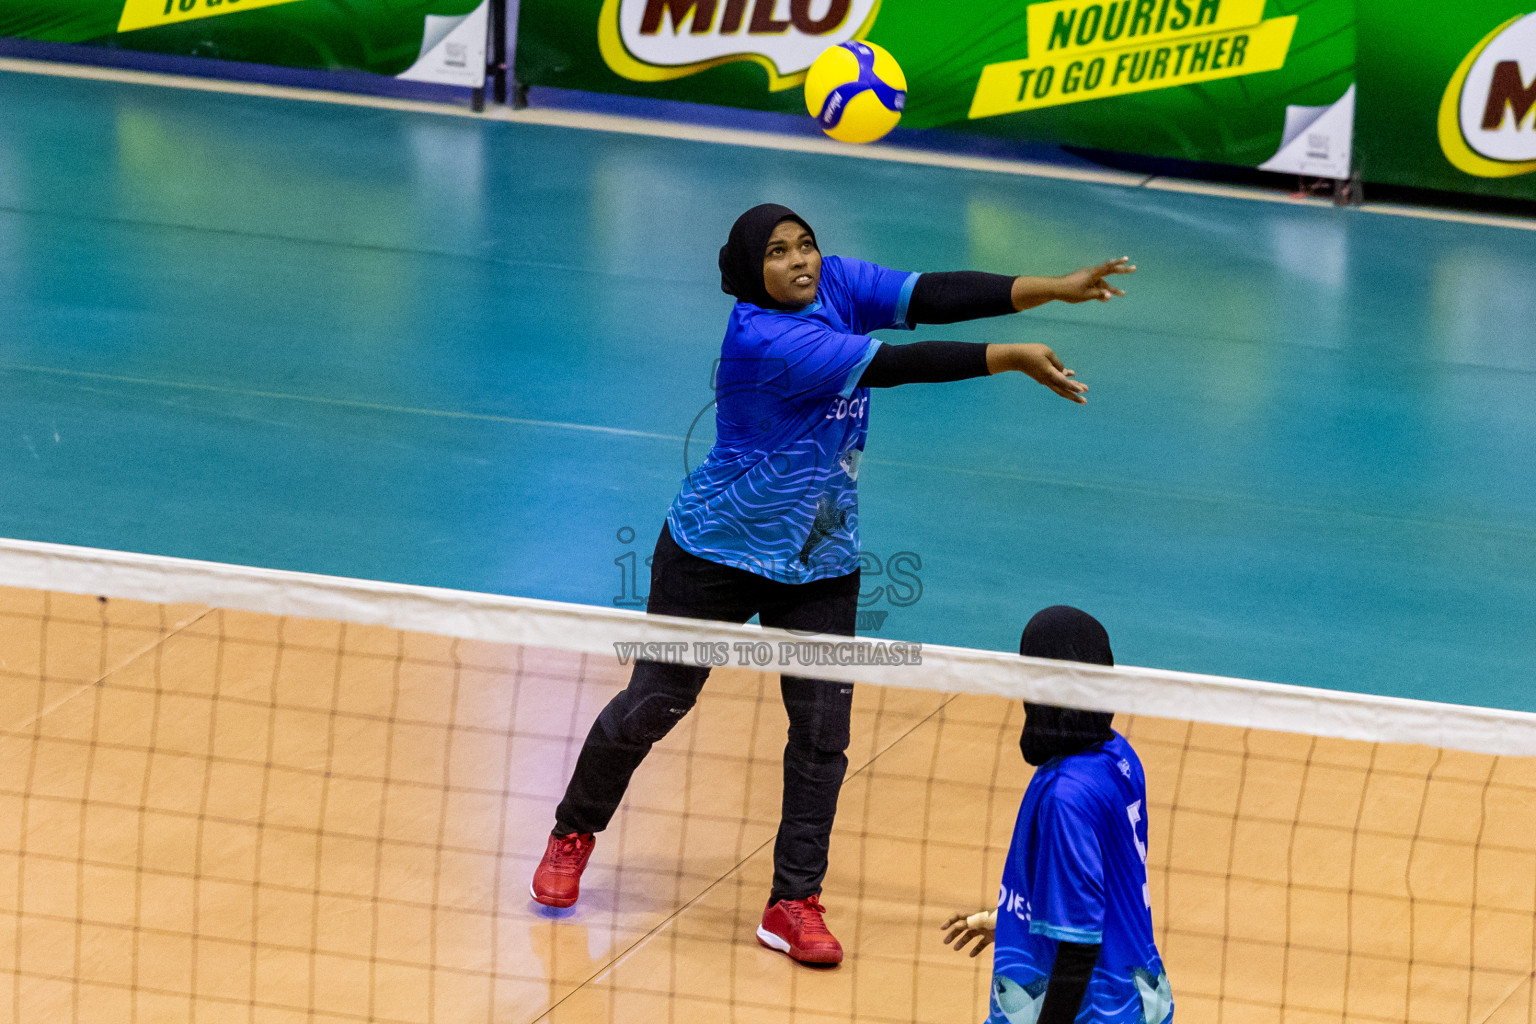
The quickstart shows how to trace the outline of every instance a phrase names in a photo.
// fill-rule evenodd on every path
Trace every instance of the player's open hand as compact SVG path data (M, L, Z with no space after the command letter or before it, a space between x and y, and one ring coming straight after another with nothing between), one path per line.
M946 945L953 945L954 950L961 950L974 939L980 939L970 951L970 956L975 957L995 940L996 910L984 910L968 915L962 912L954 914L940 926L947 931L944 940Z
M1058 278L1059 288L1057 298L1064 302L1077 303L1092 300L1107 302L1113 296L1125 296L1123 291L1109 283L1108 279L1114 275L1134 273L1137 268L1129 263L1129 257L1122 257L1094 266L1081 269Z
M1087 404L1083 395L1089 391L1088 386L1073 379L1074 371L1065 367L1052 349L1045 345L1034 343L1025 343L990 347L1003 349L1000 355L1007 369L1014 369L1024 373L1061 396L1079 404ZM989 364L992 355L989 349Z

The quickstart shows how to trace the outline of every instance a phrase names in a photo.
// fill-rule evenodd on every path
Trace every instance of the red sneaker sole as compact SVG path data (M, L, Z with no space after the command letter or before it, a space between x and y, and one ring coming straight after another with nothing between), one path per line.
M540 904L556 908L569 908L577 902L577 897L562 899L555 897L541 896L533 887L531 882L529 889L531 898Z
M759 943L765 947L785 954L798 962L809 964L836 964L842 961L842 953L811 954L798 954L793 951L788 941L759 925L756 933Z

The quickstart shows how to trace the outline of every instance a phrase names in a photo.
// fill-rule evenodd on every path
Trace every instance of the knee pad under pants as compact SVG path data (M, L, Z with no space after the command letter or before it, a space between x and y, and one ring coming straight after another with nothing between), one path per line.
M605 730L615 739L626 744L648 746L665 737L693 706L708 674L708 669L661 663L637 662L629 687L605 711ZM609 709L619 712L610 718Z

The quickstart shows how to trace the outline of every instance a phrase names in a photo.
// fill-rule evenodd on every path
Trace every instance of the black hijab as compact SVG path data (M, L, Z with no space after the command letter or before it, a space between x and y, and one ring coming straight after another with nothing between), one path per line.
M1027 763L1037 767L1052 759L1077 753L1110 739L1112 735L1112 713L1074 709L1025 702L1026 719L1020 739L1020 748ZM1020 645L1020 655L1112 666L1114 661L1106 629L1095 618L1076 608L1068 606L1052 606L1037 613L1024 628Z
M740 300L763 308L784 310L800 308L780 303L767 294L762 267L769 239L778 224L786 220L797 222L815 239L814 232L804 219L786 207L776 204L761 204L743 213L733 224L726 244L718 252L722 291Z

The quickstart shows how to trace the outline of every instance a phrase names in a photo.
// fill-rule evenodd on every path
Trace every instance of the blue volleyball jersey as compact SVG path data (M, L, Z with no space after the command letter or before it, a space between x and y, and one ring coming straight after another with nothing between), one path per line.
M989 1024L1033 1024L1040 1013L1059 941L1102 945L1077 1021L1082 1024L1161 1024L1172 1019L1173 1002L1163 964L1154 943L1146 869L1147 829L1145 778L1138 756L1120 734L1096 748L1049 762L1036 770L1024 795L1003 874L997 918Z
M868 427L869 389L855 386L880 345L868 332L889 328L907 329L906 309L918 275L890 270L864 261L825 256L815 303L796 311L773 310L738 301L731 314L716 371L716 441L706 460L685 479L667 517L671 535L679 546L697 556L788 584L851 574L860 565L856 481Z

